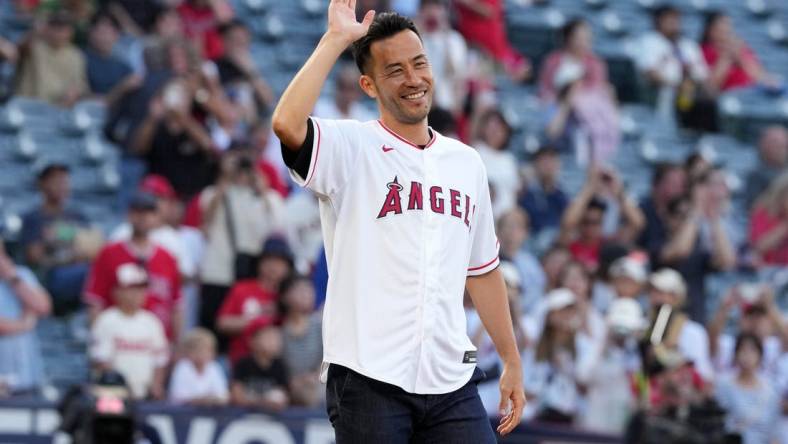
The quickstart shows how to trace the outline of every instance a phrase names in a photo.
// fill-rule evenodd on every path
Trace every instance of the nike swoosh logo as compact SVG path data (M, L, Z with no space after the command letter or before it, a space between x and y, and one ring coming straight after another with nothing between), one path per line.
M393 147L388 147L385 145L382 146L382 151L385 153L395 150L394 149Z

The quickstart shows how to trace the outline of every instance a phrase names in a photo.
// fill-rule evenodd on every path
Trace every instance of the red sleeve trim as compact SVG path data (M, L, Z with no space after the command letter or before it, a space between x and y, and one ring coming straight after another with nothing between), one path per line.
M312 162L310 162L310 171L306 180L303 187L308 187L314 176L317 166L319 155L320 146L321 138L321 132L320 127L316 119L312 118L312 121L317 131L317 146L315 151L314 158Z
M500 258L496 255L492 260L485 264L477 267L469 268L468 267L468 271L474 271L482 269L491 265L499 259Z

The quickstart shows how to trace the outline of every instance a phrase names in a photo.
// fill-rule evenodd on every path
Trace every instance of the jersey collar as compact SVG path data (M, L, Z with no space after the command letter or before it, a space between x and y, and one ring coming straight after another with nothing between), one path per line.
M416 149L421 150L428 148L437 140L436 131L429 127L428 126L428 130L431 135L431 139L427 144L422 147L413 143L409 141L392 130L385 125L379 118L377 121L380 126L386 131L393 136L402 142Z

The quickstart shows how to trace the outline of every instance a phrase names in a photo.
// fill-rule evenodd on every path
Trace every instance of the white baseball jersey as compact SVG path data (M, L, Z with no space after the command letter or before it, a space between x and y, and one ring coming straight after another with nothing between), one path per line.
M483 274L497 268L499 258L486 172L478 154L473 148L431 130L432 138L423 149L410 143L387 128L379 121L328 120L313 118L313 142L308 174L304 179L291 169L292 178L318 195L329 274L323 325L324 356L321 380L325 382L328 364L333 363L344 366L373 379L398 386L408 392L422 394L448 393L461 387L471 378L476 362L475 349L467 335L463 300L466 277Z

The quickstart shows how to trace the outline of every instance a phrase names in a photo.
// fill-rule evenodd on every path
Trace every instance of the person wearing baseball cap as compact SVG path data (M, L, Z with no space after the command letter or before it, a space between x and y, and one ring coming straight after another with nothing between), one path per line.
M168 359L168 342L162 323L155 315L143 308L148 294L149 274L143 266L133 261L121 265L115 269L115 282L111 291L115 305L101 312L92 326L90 356L94 366L102 370L116 370L124 376L135 398L143 399L149 396L160 398L164 395L164 372Z
M648 279L648 274L645 259L641 259L633 255L627 255L616 260L612 263L609 273L614 291L617 297L637 299L643 292Z
M712 381L714 376L713 367L711 363L708 334L703 326L689 318L682 310L685 304L687 295L687 286L681 275L675 270L668 268L663 268L651 274L649 279L650 289L649 293L652 324L652 332L659 326L661 318L667 319L667 324L664 329L665 333L658 340L668 348L674 348L688 360L692 362L696 370L705 381Z

